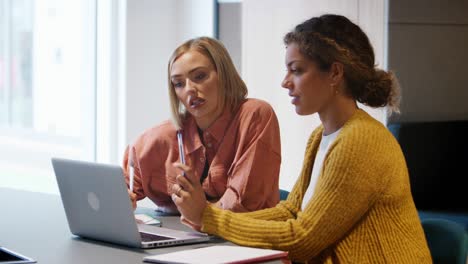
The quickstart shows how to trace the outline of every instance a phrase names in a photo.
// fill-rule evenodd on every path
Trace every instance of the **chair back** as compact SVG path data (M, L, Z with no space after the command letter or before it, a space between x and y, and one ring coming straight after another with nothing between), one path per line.
M463 226L453 221L444 219L429 218L421 220L421 221L434 264L446 264L450 263L457 264L467 264L468 240L468 235Z
M280 196L280 200L286 200L289 194L289 191L288 191L281 189L279 191Z

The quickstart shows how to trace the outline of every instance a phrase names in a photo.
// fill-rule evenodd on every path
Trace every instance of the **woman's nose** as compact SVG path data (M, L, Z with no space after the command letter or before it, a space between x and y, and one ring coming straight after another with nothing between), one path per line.
M284 78L284 79L281 84L281 85L283 88L290 89L291 87L291 82L286 78Z
M186 79L186 88L188 92L195 92L197 91L195 83L188 79L187 81Z

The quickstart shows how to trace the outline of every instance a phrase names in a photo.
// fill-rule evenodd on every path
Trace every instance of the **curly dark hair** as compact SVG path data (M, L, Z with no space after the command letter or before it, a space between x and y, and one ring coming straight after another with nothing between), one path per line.
M314 17L296 26L293 31L287 33L284 37L284 43L287 45L291 43L297 44L301 53L309 59L317 63L320 70L325 71L329 71L333 62L339 62L343 64L344 68L344 75L348 94L357 101L366 105L373 107L379 107L388 106L391 112L398 112L399 107L400 95L398 81L393 73L376 68L374 51L370 42L367 36L358 25L355 24L345 17L340 15L327 14L319 17Z

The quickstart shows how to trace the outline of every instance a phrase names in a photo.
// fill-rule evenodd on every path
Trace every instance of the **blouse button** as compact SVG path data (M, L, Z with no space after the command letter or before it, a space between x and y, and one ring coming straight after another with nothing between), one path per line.
M204 156L203 158L202 156L200 159L201 162L204 162L205 160Z
M207 147L210 148L212 147L212 144L211 143L207 143Z

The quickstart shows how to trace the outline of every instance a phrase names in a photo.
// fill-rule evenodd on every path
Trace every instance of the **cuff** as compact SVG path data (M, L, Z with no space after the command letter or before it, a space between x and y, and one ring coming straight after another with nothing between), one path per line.
M223 212L223 210L218 208L214 205L212 204L208 204L205 209L203 213L202 220L202 224L201 231L205 233L216 235L217 233L217 220Z
M228 210L235 212L244 212L248 211L241 203L239 196L235 191L229 188L225 191L225 192L221 198L217 203L219 203L219 206L221 209Z

